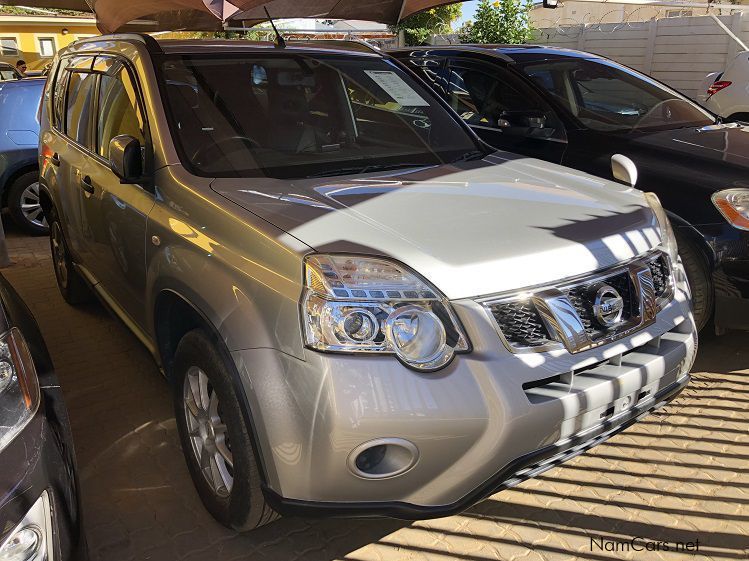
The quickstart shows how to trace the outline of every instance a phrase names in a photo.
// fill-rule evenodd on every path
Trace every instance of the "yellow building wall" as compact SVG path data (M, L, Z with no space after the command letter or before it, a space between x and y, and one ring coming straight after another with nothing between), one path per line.
M64 22L42 25L37 23L33 24L22 24L15 22L3 22L0 18L0 38L15 37L19 51L18 55L4 56L0 55L0 61L7 62L14 65L20 59L25 60L30 71L43 68L47 63L51 62L52 57L42 57L40 50L39 38L54 38L55 44L55 52L70 44L80 38L100 34L100 32L94 24L83 25ZM63 33L63 29L67 29L67 33Z

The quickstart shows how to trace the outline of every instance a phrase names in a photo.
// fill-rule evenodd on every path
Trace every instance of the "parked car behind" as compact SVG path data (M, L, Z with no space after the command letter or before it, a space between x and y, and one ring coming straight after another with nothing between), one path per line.
M737 55L725 70L709 74L704 81L698 98L703 105L729 122L740 122L749 123L749 51L744 51Z
M243 41L157 41L149 36L117 35L79 41L59 53L43 107L41 142L42 202L50 222L55 269L61 293L72 305L96 292L149 348L172 384L177 425L188 468L205 506L223 524L243 531L255 528L286 512L422 518L449 515L591 447L672 399L687 382L697 343L685 277L664 212L653 195L544 162L494 153L425 85L387 56L357 43L307 43L283 48Z
M565 165L602 177L612 177L611 157L620 153L633 161L639 174L638 188L658 194L676 231L682 259L692 288L696 322L701 329L712 319L717 328L749 328L749 156L749 127L720 124L714 116L674 90L642 74L604 58L592 54L551 47L515 46L468 46L412 48L393 51L393 55L421 74L483 139L497 148Z
M22 78L21 74L11 64L0 62L0 82L6 81L19 80Z
M30 312L6 280L0 277L0 560L39 561L54 560L69 561L85 559L85 543L83 539L72 437L60 387L44 341Z
M11 216L16 223L27 232L35 234L44 234L48 232L47 223L39 203L39 182L38 153L39 133L38 110L45 82L43 79L25 79L16 81L0 82L0 194L3 208L7 207Z

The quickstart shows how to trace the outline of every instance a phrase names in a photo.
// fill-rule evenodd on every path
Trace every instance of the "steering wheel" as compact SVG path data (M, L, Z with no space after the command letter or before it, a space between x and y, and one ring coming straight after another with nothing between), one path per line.
M679 122L690 119L692 115L687 113L692 109L690 104L684 100L676 99L670 99L659 102L637 121L633 128L651 125L660 125L667 124L671 122Z
M191 161L198 163L203 163L203 157L210 155L212 150L217 150L224 145L233 145L233 149L232 152L237 150L237 143L243 143L247 148L251 149L260 148L260 144L254 139L248 137L237 135L224 137L210 144L206 144L199 147L194 153Z

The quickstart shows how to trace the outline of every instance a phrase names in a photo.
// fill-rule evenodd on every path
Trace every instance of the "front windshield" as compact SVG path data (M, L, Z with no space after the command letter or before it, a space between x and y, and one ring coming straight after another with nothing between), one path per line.
M183 162L194 174L210 177L249 177L294 178L367 172L409 166L432 165L454 161L479 150L477 143L436 100L430 92L392 63L382 58L347 55L310 55L280 52L245 55L213 55L167 56L161 63L161 86L164 90L170 126Z
M593 130L606 131L663 130L690 126L705 126L716 122L712 115L676 92L641 74L611 62L599 59L567 59L528 63L517 66L539 86L548 91L557 101L563 105L585 126Z

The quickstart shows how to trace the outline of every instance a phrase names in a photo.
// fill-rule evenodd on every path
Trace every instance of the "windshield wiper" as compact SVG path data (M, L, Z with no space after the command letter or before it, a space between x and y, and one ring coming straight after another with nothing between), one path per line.
M481 159L487 155L487 153L479 150L474 150L476 151L471 151L466 153L452 161L449 163L456 163L460 162L471 161Z
M380 171L384 171L407 168L415 168L428 167L435 164L411 163L399 163L395 164L374 164L356 167L339 168L330 170L323 171L318 173L307 175L306 178L317 178L370 173Z

